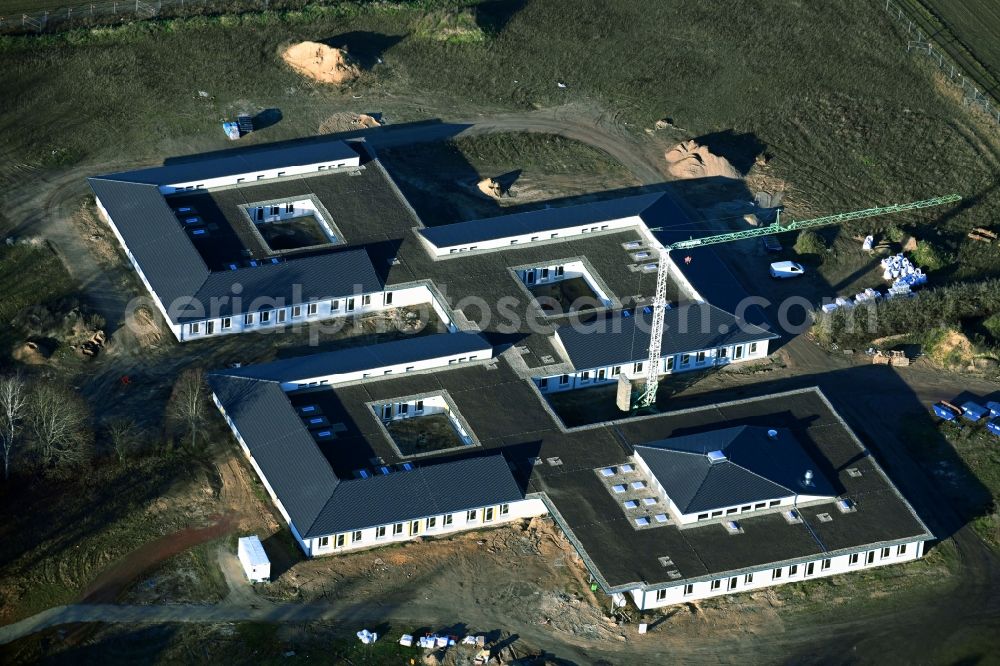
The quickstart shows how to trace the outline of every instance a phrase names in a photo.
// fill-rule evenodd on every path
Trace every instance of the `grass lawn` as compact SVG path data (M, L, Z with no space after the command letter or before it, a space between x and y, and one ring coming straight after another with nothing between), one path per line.
M27 306L48 304L75 293L76 287L57 256L47 246L20 245L10 246L0 245L0 284L3 290L3 296L0 301L0 356L7 356L15 343L23 342L22 333L9 323Z

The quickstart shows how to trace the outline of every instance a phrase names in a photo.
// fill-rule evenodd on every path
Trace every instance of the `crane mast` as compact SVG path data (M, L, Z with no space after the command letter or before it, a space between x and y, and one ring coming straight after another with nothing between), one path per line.
M637 407L644 408L654 406L656 402L664 327L670 255L672 250L688 249L775 234L827 226L884 215L932 207L960 201L961 197L956 194L943 196L909 203L878 207L798 221L783 223L779 219L767 226L681 241L661 246L655 293L652 305L649 354L645 369L645 384L637 402Z

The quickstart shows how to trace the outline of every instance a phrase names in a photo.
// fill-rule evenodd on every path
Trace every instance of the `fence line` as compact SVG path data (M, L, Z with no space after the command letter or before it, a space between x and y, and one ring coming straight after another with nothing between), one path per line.
M974 75L975 68L961 52L936 43L931 38L931 30L926 25L921 26L920 20L912 15L900 5L892 0L885 0L885 10L907 28L907 51L926 55L932 59L951 83L960 88L963 94L963 105L977 107L994 121L1000 124L1000 104L985 91L990 85Z

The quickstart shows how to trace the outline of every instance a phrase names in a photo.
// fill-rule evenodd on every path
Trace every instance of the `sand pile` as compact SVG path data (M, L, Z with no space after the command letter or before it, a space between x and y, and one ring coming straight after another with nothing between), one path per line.
M491 198L500 199L503 194L503 190L501 184L492 178L484 178L478 182L477 186L480 192Z
M321 82L339 85L347 83L357 78L361 73L359 67L350 60L345 50L327 46L320 43L307 41L292 45L282 53L283 60L299 73Z
M715 155L709 151L707 147L698 144L692 140L688 140L674 147L665 154L669 173L673 176L680 179L687 179L711 177L721 177L737 179L742 176L725 158Z

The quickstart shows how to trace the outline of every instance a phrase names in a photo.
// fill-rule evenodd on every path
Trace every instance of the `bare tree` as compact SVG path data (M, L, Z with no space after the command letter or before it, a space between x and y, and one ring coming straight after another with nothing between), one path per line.
M118 418L111 421L107 426L107 435L119 463L124 464L129 455L136 449L139 437L139 430L136 424L133 420L125 418Z
M168 418L182 427L190 438L190 445L192 450L196 450L201 428L205 420L207 411L207 392L204 373L202 369L188 369L181 374L175 384L167 409Z
M0 437L2 441L4 464L4 477L6 481L9 477L11 453L14 448L23 425L28 406L26 382L19 374L0 377Z
M60 466L80 464L89 458L91 452L92 434L89 424L89 413L82 399L75 392L56 383L48 382L38 384L32 392L29 401L28 419L33 437L45 464L53 463Z

